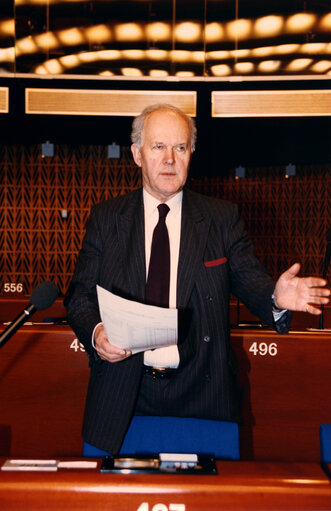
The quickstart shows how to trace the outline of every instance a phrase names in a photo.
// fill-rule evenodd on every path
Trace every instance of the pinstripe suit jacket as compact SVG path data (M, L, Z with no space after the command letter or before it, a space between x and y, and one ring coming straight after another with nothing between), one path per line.
M180 252L178 265L177 306L179 310L179 342L180 364L177 372L167 383L167 394L170 406L165 414L238 421L240 414L240 402L236 381L236 362L230 347L229 324L229 298L232 291L266 324L273 325L271 299L274 283L256 258L235 205L216 199L206 197L184 189L183 200ZM93 206L71 285L65 301L70 324L89 355L91 372L86 402L83 430L84 440L115 455L118 451L133 414L142 375L143 354L137 354L122 362L113 364L100 360L91 344L92 331L100 319L96 294L96 284L123 297L141 302L145 300L144 212L142 189ZM289 329L289 317L284 317L283 321L277 323L277 330L284 334Z

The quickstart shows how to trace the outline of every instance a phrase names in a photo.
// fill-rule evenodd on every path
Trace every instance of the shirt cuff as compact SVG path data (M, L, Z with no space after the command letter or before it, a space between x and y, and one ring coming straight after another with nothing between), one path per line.
M287 312L287 309L280 309L276 304L274 294L272 294L272 312L275 323L276 322Z
M94 341L94 337L96 328L100 325L102 325L102 322L99 322L95 327L92 333L92 336L91 343L94 349L96 349L95 343Z

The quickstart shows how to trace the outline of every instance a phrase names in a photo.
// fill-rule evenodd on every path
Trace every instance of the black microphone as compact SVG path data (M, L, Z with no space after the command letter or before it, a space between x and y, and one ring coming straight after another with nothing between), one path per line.
M57 286L52 282L48 281L40 284L32 291L29 304L25 310L4 330L0 336L0 348L6 344L12 336L30 317L35 311L45 309L51 306L59 295Z

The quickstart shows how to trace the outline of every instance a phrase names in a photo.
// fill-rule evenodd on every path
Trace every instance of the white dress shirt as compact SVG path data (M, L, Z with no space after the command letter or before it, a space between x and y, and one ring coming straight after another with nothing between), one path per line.
M165 218L169 236L170 252L170 277L169 308L176 308L177 282L177 274L180 244L182 197L183 193L180 192L166 202L170 210ZM157 208L160 203L160 201L151 196L144 188L143 192L145 227L145 247L146 269L146 282L147 280L153 233L155 227L159 219L159 213ZM179 354L177 345L146 351L144 354L144 364L155 367L170 368L176 368L179 364Z

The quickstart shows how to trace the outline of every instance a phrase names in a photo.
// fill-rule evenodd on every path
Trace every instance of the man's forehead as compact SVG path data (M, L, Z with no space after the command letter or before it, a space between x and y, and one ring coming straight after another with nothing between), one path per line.
M184 142L190 138L190 128L186 118L178 114L175 112L162 110L160 111L152 112L145 121L144 130L145 134L154 139L161 139L165 137L172 137L178 135L180 136L180 142Z

